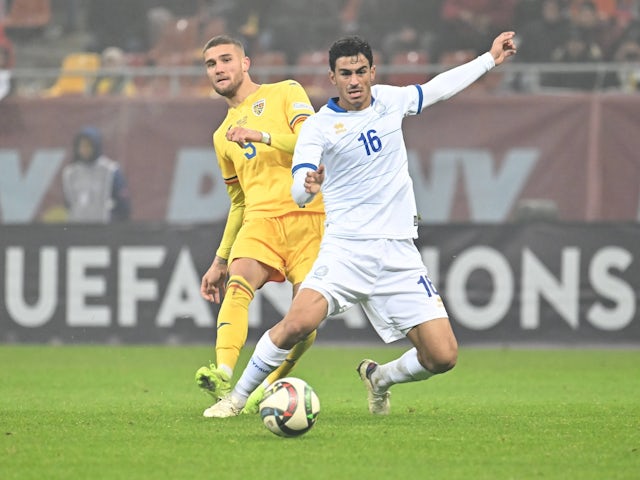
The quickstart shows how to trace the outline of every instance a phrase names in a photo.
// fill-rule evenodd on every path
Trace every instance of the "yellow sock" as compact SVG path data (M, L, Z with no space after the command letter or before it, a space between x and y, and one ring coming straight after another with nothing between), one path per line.
M272 383L276 380L287 376L294 367L301 356L311 347L315 340L317 333L316 329L303 340L299 342L292 348L284 362L264 380L263 385L266 386Z
M236 365L242 348L245 344L248 332L248 307L254 296L254 292L250 285L242 276L232 274L227 283L226 292L220 309L217 321L216 352L217 366L230 370L231 374Z

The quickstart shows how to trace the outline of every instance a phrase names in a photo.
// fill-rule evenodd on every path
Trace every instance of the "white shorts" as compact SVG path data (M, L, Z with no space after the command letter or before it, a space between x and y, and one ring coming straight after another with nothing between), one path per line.
M370 322L384 342L388 343L403 338L412 327L437 318L449 318L443 303L435 287L430 280L420 254L412 240L375 239L369 240L337 238L325 235L321 243L319 255L300 288L310 288L322 294L327 299L329 316L340 314L357 303L361 304Z

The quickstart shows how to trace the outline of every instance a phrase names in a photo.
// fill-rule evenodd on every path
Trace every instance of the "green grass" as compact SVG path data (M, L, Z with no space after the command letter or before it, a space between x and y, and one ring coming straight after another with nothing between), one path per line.
M453 371L425 382L395 386L392 390L392 414L387 417L372 417L366 410L366 394L354 370L360 359L368 356L383 362L395 358L403 349L368 347L332 348L316 345L303 359L294 373L306 379L318 392L322 408L317 424L306 436L286 440L269 433L256 415L219 420L201 418L201 411L208 406L208 397L196 389L193 379L194 371L209 360L212 350L206 347L0 346L0 479L285 479L640 479L640 350L559 350L461 349L458 365ZM246 349L239 365L244 366L250 349Z

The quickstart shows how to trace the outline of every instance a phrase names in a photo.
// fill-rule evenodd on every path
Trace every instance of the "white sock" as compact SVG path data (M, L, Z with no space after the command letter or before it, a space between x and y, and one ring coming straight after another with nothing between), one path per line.
M371 379L375 386L376 390L385 391L394 384L411 382L425 380L433 376L433 373L423 367L418 360L417 350L413 347L397 359L379 366L374 372Z
M233 389L232 396L235 404L244 406L246 400L256 387L274 370L285 360L290 350L279 349L271 340L268 331L263 334L258 342L250 359L241 376Z

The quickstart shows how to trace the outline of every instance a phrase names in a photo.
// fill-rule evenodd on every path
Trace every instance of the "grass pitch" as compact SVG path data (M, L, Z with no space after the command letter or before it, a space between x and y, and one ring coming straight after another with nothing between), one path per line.
M303 437L287 439L272 435L255 415L218 420L202 418L201 411L209 405L208 397L195 387L194 371L212 357L211 347L0 346L0 478L4 480L52 479L412 479L640 479L640 350L530 350L461 348L458 365L452 372L421 382L392 388L392 414L387 417L374 417L367 412L365 391L354 370L360 359L368 357L383 362L396 358L404 349L394 347L327 347L317 344L305 355L294 372L312 385L321 400L321 413L315 427ZM238 364L243 367L252 348L247 348Z

